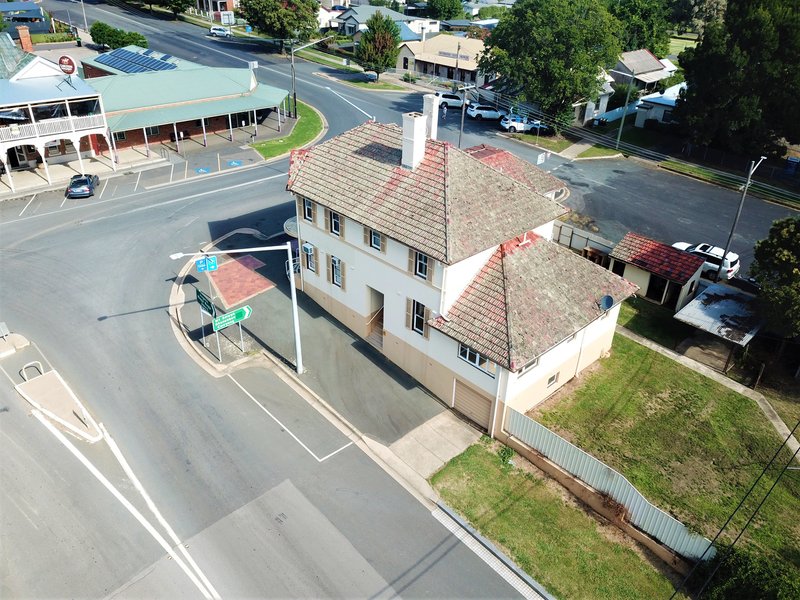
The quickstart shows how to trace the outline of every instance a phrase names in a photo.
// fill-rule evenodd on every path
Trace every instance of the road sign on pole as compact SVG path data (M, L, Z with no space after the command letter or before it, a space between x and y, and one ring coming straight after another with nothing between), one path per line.
M218 269L218 264L216 256L207 256L202 258L195 261L196 267L199 272L210 271L214 271Z
M252 313L252 308L248 305L231 312L223 314L215 318L212 323L214 332L249 318Z
M196 297L197 301L201 308L201 310L213 318L216 317L216 308L211 299L211 298L198 289L196 289Z

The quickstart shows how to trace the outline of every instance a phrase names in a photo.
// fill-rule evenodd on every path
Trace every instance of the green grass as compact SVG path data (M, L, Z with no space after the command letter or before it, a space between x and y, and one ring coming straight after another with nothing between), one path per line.
M621 336L615 336L611 357L604 360L597 371L586 377L579 389L553 406L545 408L537 418L581 448L624 474L648 500L708 537L714 536L777 449L782 441L753 401L665 357ZM800 553L796 544L800 536L800 480L794 472L786 472L739 543L754 546L773 560L782 561L800 578ZM723 541L731 542L780 472L777 467L768 471L722 537ZM790 456L785 448L779 459L781 469Z
M323 123L317 112L304 103L298 101L298 109L299 119L291 133L287 136L254 144L253 147L266 159L282 155L295 148L302 147L315 139L322 129Z
M405 87L394 84L377 81L378 82L349 81L345 83L369 90L384 91L406 91Z
M343 59L321 52L312 48L307 48L302 50L295 52L295 56L326 66L333 67L345 73L361 73L361 70L346 66L343 62Z
M483 535L498 545L521 567L558 599L597 599L669 598L673 588L668 579L659 573L632 550L603 536L598 530L598 523L582 510L565 503L559 493L548 487L543 480L517 468L502 467L498 456L482 444L475 444L449 462L446 466L432 477L432 483L445 502L461 514Z
M666 308L647 301L638 297L632 297L621 304L618 324L673 351L679 343L696 332L694 328L673 318L673 312Z
M42 34L31 34L31 42L35 44L47 43L70 42L75 42L75 37L69 33L44 33Z
M539 136L538 141L535 135L527 134L510 134L510 137L527 143L532 144L553 152L560 152L575 143L571 140L557 137L551 137Z
M698 44L696 39L689 39L681 37L671 37L670 40L668 53L671 55L677 55L685 49L690 47L694 47Z
M619 150L603 147L605 146L593 146L578 155L577 158L583 158L606 157L617 156L621 154Z

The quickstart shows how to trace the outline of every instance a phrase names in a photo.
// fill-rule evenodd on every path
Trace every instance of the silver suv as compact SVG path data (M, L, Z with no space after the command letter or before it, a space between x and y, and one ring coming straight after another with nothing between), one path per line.
M722 262L722 256L725 249L705 243L691 244L684 242L678 242L671 245L675 248L700 256L706 261L702 268L701 276L713 280L715 279L721 263L723 266L721 274L721 278L726 279L732 279L739 272L740 268L739 255L730 251Z
M457 108L461 108L463 104L463 98L455 93L438 91L435 95L440 99L439 107Z

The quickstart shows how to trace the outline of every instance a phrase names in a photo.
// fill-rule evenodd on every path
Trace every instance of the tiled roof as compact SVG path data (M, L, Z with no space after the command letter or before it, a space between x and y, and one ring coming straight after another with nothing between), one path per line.
M465 150L465 152L484 163L491 166L541 194L545 194L568 188L564 182L527 161L521 159L508 151L482 144Z
M515 371L578 331L602 315L599 302L603 296L610 295L616 304L635 293L637 286L555 243L530 232L502 244L446 314L433 319L431 325L445 334L467 345L503 367Z
M681 285L685 284L697 271L704 264L704 258L691 254L629 231L609 255L613 258L631 264Z
M424 158L414 171L402 168L402 129L398 126L369 122L307 150L293 152L287 189L381 232L446 264L453 264L550 221L567 212L565 208L445 142L427 140Z

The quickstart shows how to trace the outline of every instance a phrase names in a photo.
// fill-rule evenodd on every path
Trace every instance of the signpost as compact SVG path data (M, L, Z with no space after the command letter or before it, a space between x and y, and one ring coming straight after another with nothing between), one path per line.
M240 338L240 348L242 352L244 352L243 341L243 337L241 325L241 321L249 318L252 313L252 310L249 304L232 312L223 314L213 319L212 324L214 330L219 336L218 332L222 329L237 323L239 324Z
M211 299L211 298L198 289L196 289L196 297L197 301L200 306L202 311L207 314L213 318L217 316L216 313L216 308Z
M209 256L197 260L195 263L198 272L212 271L216 271L218 269L217 256Z
M76 64L75 60L71 57L67 55L61 55L58 60L58 65L62 72L67 75L71 75L75 73L76 69Z

